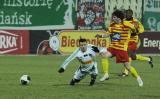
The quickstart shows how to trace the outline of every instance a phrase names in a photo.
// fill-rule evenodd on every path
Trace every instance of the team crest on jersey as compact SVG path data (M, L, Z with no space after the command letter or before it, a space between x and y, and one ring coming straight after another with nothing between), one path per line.
M121 38L120 33L116 32L114 34L113 32L112 40L117 40L118 42Z

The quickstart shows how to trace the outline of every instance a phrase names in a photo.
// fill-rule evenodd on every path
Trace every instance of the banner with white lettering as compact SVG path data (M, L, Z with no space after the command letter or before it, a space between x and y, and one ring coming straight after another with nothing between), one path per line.
M144 0L144 16L143 14L144 18L143 22L144 20L144 26L146 30L153 31L160 31L160 0Z
M74 29L75 13L75 1L77 0L0 0L0 29L5 29L32 30L37 30L56 29Z
M144 34L140 35L141 45L139 49L138 48L138 53L149 54L160 54L160 32L145 32Z
M3 30L0 30L0 54L28 54L29 52L29 32L27 31L22 30L16 31L18 30L14 31L16 30L5 30L7 31Z

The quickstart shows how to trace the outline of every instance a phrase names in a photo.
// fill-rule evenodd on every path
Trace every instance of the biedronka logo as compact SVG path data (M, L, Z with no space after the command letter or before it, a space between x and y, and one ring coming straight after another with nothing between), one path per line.
M22 41L21 37L19 35L5 31L0 31L0 54L3 54L10 53L10 52L18 50L19 46L19 45L17 42L19 41L21 44L20 45L22 45Z

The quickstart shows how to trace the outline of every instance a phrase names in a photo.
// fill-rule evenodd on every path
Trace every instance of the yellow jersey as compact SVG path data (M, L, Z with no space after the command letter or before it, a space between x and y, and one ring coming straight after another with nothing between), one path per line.
M111 36L111 42L109 46L111 48L119 50L127 51L128 45L128 43L130 39L131 33L136 32L136 27L135 29L134 25L127 21L123 21L122 23L117 24L113 22L112 22L108 28L107 33L108 34Z
M143 33L144 33L144 27L143 26L137 19L133 18L133 20L127 22L129 22L135 26L135 27L138 31L137 35L135 36L131 36L130 40L131 42L135 42L138 43L138 38L139 40L138 34Z

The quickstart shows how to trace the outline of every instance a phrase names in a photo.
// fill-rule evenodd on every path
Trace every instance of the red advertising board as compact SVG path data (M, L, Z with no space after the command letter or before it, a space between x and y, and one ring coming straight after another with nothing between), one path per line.
M29 52L29 33L28 31L20 30L0 30L0 54L28 54Z

